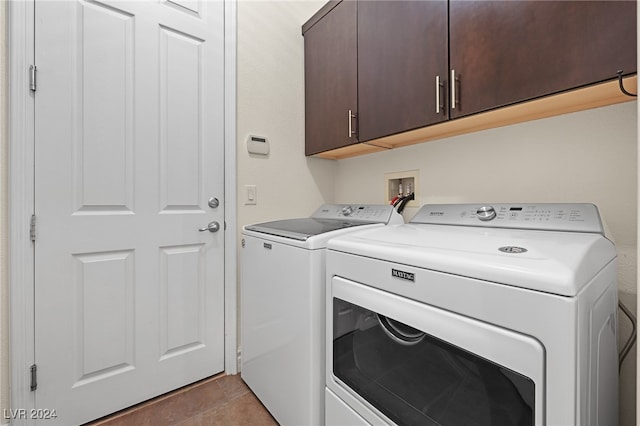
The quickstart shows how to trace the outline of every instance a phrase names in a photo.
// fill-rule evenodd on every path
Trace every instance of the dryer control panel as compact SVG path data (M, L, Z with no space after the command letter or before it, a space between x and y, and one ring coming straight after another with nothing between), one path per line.
M604 234L602 223L596 206L592 204L564 204L556 203L534 204L504 204L433 204L423 206L409 223L505 228L594 233Z

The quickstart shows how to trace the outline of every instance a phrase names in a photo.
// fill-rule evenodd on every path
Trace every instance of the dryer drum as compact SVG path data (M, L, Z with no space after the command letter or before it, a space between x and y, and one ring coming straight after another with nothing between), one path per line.
M380 314L376 314L379 323L383 331L394 341L400 344L407 345L413 345L417 344L423 340L425 336L425 333L398 321L389 318Z

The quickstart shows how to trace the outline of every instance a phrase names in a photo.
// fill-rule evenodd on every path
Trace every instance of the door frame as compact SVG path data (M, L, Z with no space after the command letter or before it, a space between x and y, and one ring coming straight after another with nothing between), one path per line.
M34 364L35 350L34 268L35 264L34 247L30 237L30 223L34 208L35 101L33 92L29 91L30 77L29 68L35 61L35 1L10 0L8 4L8 123L8 195L9 303L10 404L13 409L35 409L35 393L30 391L30 366ZM237 217L236 117L237 0L224 0L224 111L224 183L225 227L228 231L225 236L224 272L225 310L224 366L226 374L237 374L237 232ZM12 419L11 424L34 424L27 419Z

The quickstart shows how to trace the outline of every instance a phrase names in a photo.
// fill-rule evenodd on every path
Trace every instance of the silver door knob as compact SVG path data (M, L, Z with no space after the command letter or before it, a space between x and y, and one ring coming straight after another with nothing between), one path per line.
M199 231L202 232L204 231L215 232L219 231L220 227L220 225L218 222L214 221L212 221L204 228L200 228Z

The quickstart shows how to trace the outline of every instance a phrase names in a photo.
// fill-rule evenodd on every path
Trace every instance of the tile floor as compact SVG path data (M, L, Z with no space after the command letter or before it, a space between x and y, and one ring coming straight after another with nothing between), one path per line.
M122 411L110 416L88 424L86 426L206 426L210 425L239 426L277 426L277 423L237 374L232 376L220 375L196 383Z

